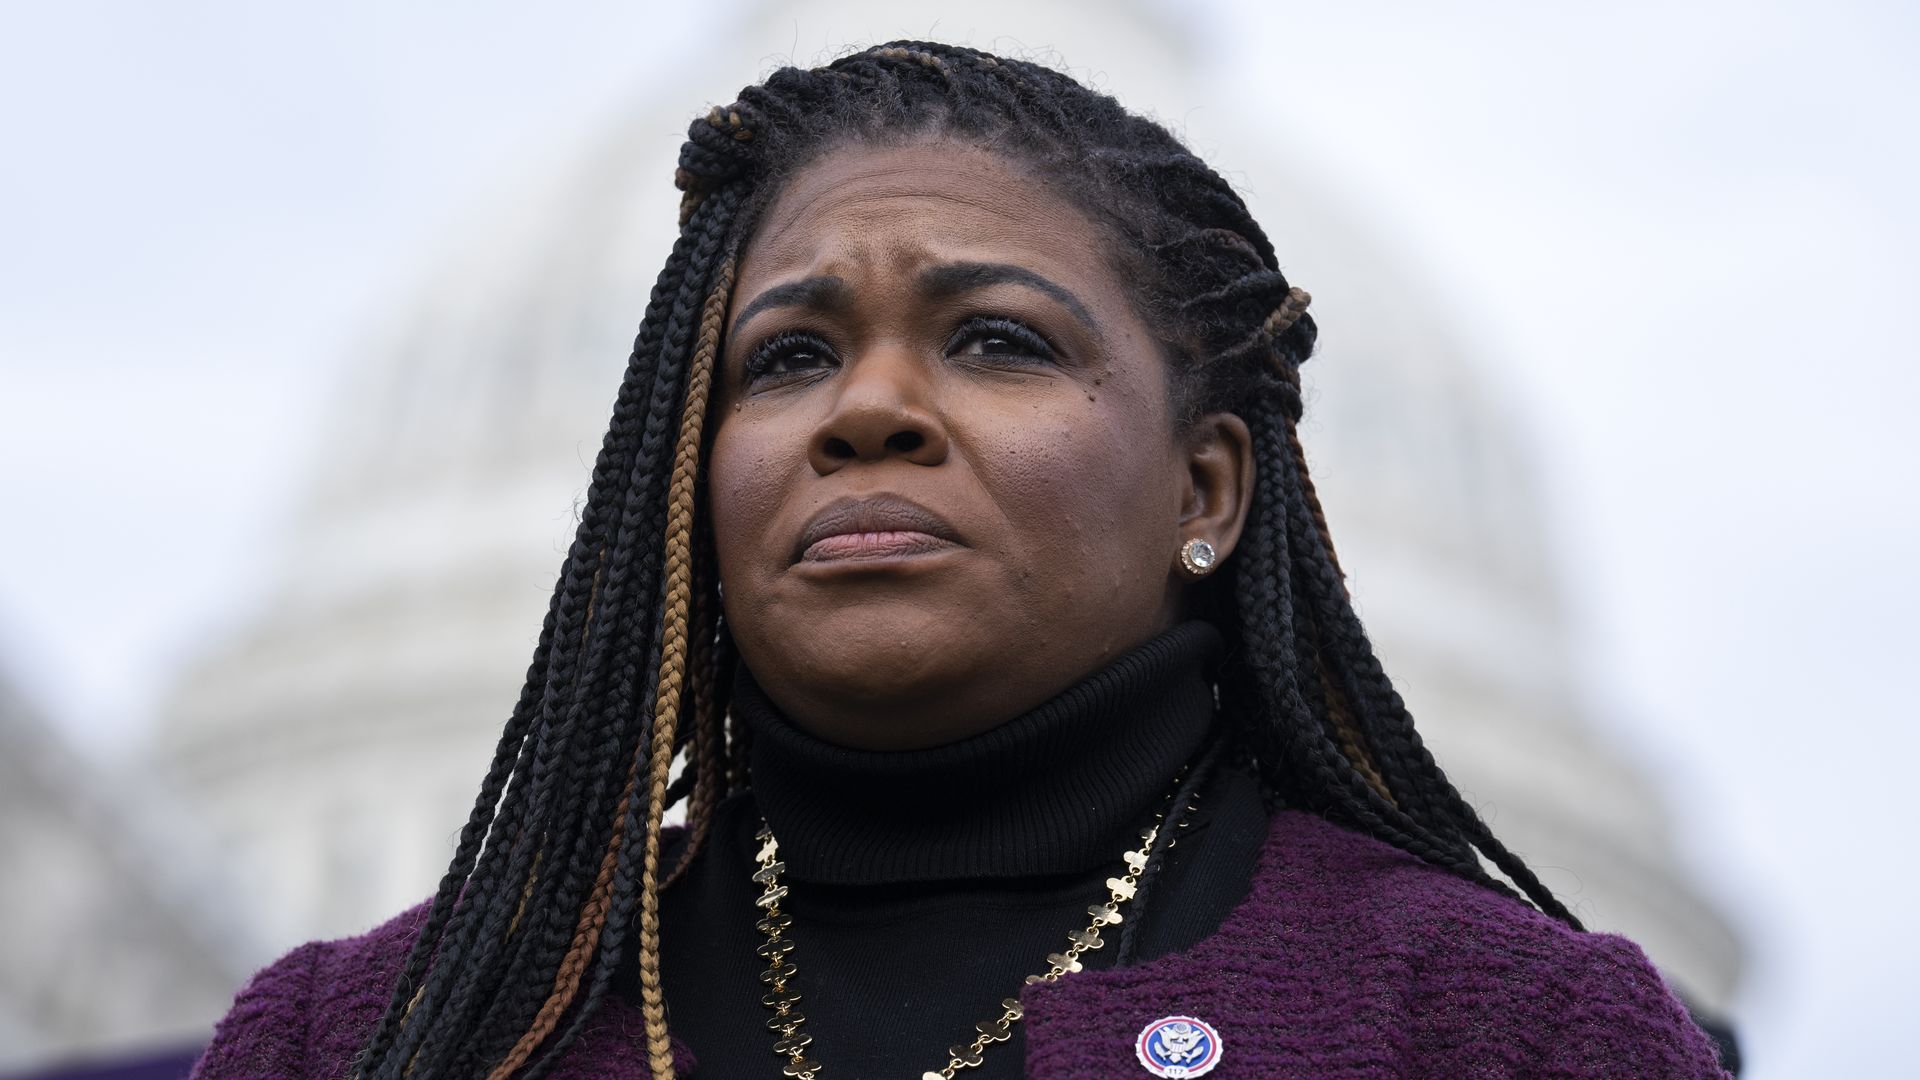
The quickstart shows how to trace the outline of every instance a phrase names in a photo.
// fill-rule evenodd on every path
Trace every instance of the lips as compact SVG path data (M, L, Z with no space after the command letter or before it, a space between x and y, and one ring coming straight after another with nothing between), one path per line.
M904 498L890 494L838 499L814 515L804 527L793 552L793 562L866 558L875 559L922 554L962 546L957 531L940 516Z

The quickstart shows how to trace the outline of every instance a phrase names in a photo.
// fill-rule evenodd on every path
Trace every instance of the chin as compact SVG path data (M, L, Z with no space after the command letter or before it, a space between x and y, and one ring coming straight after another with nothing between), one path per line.
M855 605L802 618L775 620L768 633L745 639L736 631L743 658L770 697L808 729L883 726L894 730L888 742L900 741L899 724L996 667L993 647L1006 636L981 631L987 624L976 611L950 612L928 606L899 603Z
M969 655L986 644L963 632L965 617L947 618L922 610L905 619L879 619L856 616L810 619L803 636L791 637L790 664L797 677L851 703L920 699L941 684L965 677Z

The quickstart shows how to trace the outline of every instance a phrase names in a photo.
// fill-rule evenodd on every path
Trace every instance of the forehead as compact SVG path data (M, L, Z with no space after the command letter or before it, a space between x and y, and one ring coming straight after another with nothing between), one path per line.
M1102 231L1059 192L1054 179L975 144L939 139L889 147L849 147L832 151L795 173L769 206L742 255L741 282L854 269L903 271L934 262L973 260L1017 263L1089 289L1117 290L1120 284L1109 267Z

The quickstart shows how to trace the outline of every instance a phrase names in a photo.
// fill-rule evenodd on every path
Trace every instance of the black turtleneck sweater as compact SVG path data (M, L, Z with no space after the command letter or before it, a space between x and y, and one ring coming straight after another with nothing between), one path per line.
M663 899L663 974L671 1028L691 1047L704 1077L778 1076L784 1058L773 1053L761 981L754 835L763 814L779 840L797 973L788 986L800 992L812 1057L832 1080L912 1076L946 1065L945 1047L970 1041L975 1021L987 1019L1088 922L1086 907L1108 899L1105 883L1170 792L1175 775L1216 736L1208 671L1222 645L1211 625L1186 622L1132 651L1029 713L968 740L922 751L876 752L845 749L806 734L781 715L742 669L731 708L752 730L751 789L720 804L708 847ZM1268 824L1255 778L1223 761L1210 778L1145 900L1122 909L1139 927L1133 962L1185 948L1214 931L1245 894ZM1013 1041L990 1046L972 1078L1022 1076L1024 1040L1017 1024ZM1088 968L1112 966L1122 928L1114 927L1104 948L1081 957ZM638 997L631 956L619 990Z

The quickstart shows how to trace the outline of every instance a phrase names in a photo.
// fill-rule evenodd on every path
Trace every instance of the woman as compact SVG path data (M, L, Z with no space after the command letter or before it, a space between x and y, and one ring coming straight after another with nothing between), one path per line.
M1300 378L1316 329L1238 196L1164 130L1054 71L962 48L897 42L813 70L785 69L694 124L681 155L682 231L651 298L527 680L437 897L362 938L303 946L246 986L196 1075L403 1078L757 1076L1720 1077L1708 1044L1631 942L1587 933L1463 801L1425 750L1352 610L1298 439Z

